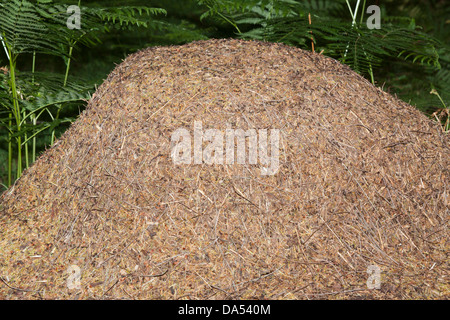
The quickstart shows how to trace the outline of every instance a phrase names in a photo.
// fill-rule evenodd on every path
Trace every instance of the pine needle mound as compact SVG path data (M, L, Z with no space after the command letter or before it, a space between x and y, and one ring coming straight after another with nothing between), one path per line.
M0 199L0 298L8 299L445 299L450 297L449 245L450 161L449 138L439 126L411 106L384 92L334 59L281 44L223 39L193 42L184 46L152 47L130 55L107 78L90 100L87 108L70 128ZM203 129L279 130L279 168L274 175L262 175L263 163L207 163L175 164L171 155L174 145L171 134L183 127L193 136L195 121L201 122Z

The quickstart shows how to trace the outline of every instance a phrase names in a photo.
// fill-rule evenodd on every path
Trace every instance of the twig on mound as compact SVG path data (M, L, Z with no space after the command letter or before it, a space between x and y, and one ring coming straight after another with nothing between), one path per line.
M39 290L35 290L25 289L17 288L9 285L3 278L3 277L0 276L0 280L9 288L17 291L28 292L37 292L39 295L40 291Z
M169 269L168 269L162 273L158 274L148 275L139 275L131 274L125 276L127 277L143 277L150 278L161 277L168 273Z
M257 205L250 200L241 193L243 192L239 191L233 184L233 188L236 194L248 202L252 205L256 207L259 211L261 210L258 205Z

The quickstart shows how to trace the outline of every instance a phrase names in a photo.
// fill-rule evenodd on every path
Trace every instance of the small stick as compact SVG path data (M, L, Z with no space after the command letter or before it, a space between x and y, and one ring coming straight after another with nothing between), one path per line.
M314 45L314 43L313 36L311 36L312 52L315 52ZM309 20L309 25L311 25L311 16L309 12L308 16ZM312 31L310 31L311 35L313 34Z
M0 279L5 285L11 289L19 291L28 292L40 292L36 290L31 290L18 288L11 286L2 278L4 277L0 277Z

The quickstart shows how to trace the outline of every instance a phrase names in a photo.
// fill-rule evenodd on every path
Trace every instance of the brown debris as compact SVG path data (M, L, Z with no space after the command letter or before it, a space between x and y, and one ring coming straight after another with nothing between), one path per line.
M177 46L148 48L130 56L112 72L90 101L87 109L71 127L0 199L0 298L11 299L344 299L448 299L450 295L449 276L449 136L442 133L440 126L409 105L385 93L340 63L324 56L279 44L233 40L208 40ZM192 134L194 121L202 121L203 128L280 129L280 170L273 176L261 176L260 164L230 165L204 164L174 165L170 156L172 133L183 126ZM372 264L381 268L381 289L367 288L368 269ZM74 265L81 269L80 289L68 289L68 268Z

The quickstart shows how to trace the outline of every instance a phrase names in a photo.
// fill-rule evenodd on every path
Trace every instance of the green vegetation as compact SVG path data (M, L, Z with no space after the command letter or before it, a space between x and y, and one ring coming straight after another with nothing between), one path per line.
M380 1L352 0L313 0L305 1L283 0L213 0L157 1L135 0L130 1L46 0L0 0L0 182L4 188L12 184L35 160L38 154L55 141L77 117L91 95L111 70L127 55L146 46L180 44L202 39L232 37L280 42L328 55L346 64L369 79L374 84L414 105L432 118L442 122L443 130L450 131L450 46L448 42L450 38L450 8L442 1L389 0L381 2L381 29L368 29L366 22L372 13L367 13L367 7ZM81 29L69 29L66 23L71 14L67 12L68 5L76 5L81 8Z

